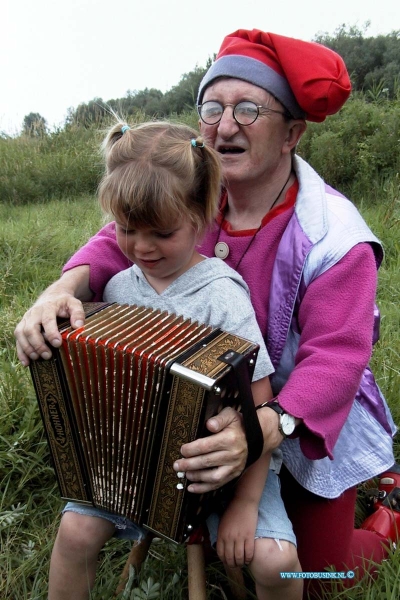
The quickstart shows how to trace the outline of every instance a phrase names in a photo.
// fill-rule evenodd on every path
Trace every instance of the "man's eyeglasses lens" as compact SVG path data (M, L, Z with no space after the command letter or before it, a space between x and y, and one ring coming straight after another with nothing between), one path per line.
M259 114L259 108L255 103L248 101L243 101L234 106L233 111L233 117L240 125L249 125L256 121ZM207 101L198 107L199 115L203 122L210 125L216 124L221 120L225 107L217 101Z

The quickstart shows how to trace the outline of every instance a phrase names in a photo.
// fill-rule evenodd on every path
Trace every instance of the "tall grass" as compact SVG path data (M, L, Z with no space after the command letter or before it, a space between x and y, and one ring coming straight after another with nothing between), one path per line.
M89 193L95 193L102 171L103 165L99 152L99 146L105 131L112 122L110 118L99 123L92 123L86 127L69 125L52 133L34 138L24 135L14 138L0 138L0 203L10 203L14 205L25 205L29 203L46 201L55 197L68 197ZM171 120L177 120L197 128L197 115L193 110L180 115L171 115ZM139 111L134 117L129 117L129 124L141 123L149 118Z
M14 600L26 598L45 598L47 566L56 524L55 518L61 505L49 461L47 446L28 372L21 369L16 358L13 331L17 315L21 315L34 297L59 273L63 263L79 243L98 227L99 218L93 197L24 207L0 204L0 254L1 258L0 283L0 477L1 485L0 516L0 597Z
M39 138L32 138L25 136L9 139L0 139L0 162L1 166L0 183L0 197L2 202L8 202L15 205L47 200L55 196L59 197L87 193L94 193L101 168L100 159L96 155L99 140L97 131L81 128L68 128Z

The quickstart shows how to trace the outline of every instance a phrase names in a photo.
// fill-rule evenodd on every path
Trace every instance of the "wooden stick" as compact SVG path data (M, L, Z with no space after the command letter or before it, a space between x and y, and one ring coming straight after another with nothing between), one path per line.
M232 593L235 600L246 600L247 596L247 591L244 583L244 579L242 569L239 567L234 568L224 565L225 571L228 578L229 585Z
M203 546L200 544L188 544L187 549L188 579L189 600L206 600L206 588L205 565Z
M154 535L149 532L146 537L142 539L139 543L135 543L132 547L119 580L119 583L115 594L116 596L121 593L124 589L128 580L129 576L129 568L131 564L135 568L136 574L140 571L141 566L146 557Z

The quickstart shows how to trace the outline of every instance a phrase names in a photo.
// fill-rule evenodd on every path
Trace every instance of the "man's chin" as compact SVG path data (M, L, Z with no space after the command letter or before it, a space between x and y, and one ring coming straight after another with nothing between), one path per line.
M237 169L242 169L245 158L243 154L220 154L222 168L224 172L226 170Z
M239 179L243 179L243 177L248 177L251 171L248 168L247 171L245 167L240 160L232 161L234 160L226 161L222 161L222 171L223 181L231 181Z

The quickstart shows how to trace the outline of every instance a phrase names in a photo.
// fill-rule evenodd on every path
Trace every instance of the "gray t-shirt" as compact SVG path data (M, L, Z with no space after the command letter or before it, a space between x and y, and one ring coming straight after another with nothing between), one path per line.
M207 258L191 268L175 280L160 294L148 283L142 271L135 265L115 275L107 284L103 297L104 301L138 305L171 312L234 334L258 344L260 348L254 374L253 382L271 374L274 370L261 333L257 323L248 288L242 277L218 258Z

